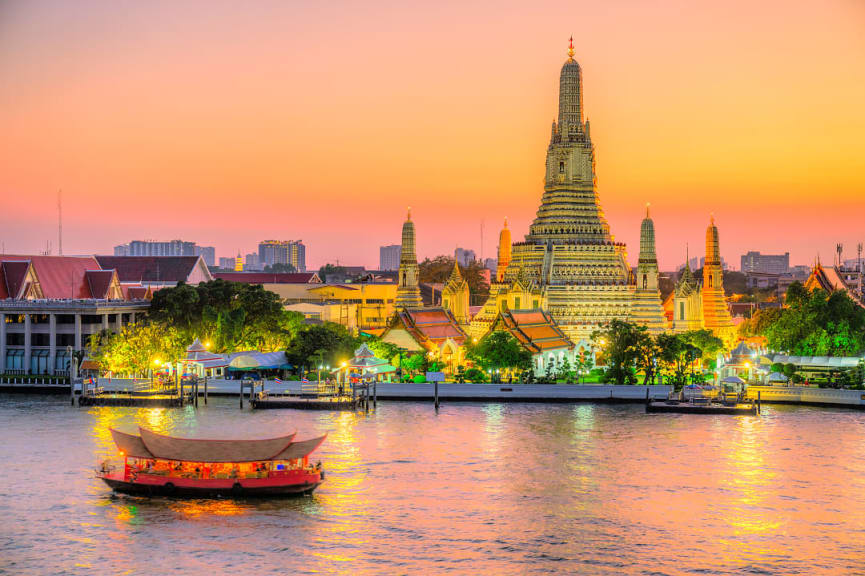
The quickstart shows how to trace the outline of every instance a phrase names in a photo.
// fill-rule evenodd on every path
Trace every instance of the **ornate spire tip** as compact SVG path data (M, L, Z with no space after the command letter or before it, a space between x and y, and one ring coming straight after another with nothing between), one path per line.
M411 209L410 205L407 209L407 220L410 221L411 219Z
M573 40L573 36L570 37L568 52L569 59L573 60L574 53Z

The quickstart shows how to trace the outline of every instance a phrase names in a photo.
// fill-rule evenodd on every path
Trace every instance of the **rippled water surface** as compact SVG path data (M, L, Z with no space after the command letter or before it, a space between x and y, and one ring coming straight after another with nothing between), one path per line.
M69 408L67 397L0 396L0 572L32 574L441 574L842 574L865 573L865 413L832 409L765 408L763 417L646 415L639 405L449 404L436 413L429 403L383 403L371 414L239 410L234 399L211 399L209 407L179 409ZM140 424L170 434L208 437L263 437L297 429L299 439L327 431L331 434L318 454L329 475L313 497L262 501L144 499L113 495L91 472L98 459L116 452L107 428L133 429Z

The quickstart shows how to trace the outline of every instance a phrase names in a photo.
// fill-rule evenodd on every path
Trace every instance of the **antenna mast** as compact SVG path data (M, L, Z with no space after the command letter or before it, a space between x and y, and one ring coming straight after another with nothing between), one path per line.
M58 198L57 202L58 212L58 245L59 255L62 256L63 255L62 234L62 189L58 191Z

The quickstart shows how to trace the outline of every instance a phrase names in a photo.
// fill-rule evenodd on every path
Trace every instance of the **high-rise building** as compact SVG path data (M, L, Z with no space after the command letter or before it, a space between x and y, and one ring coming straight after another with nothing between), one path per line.
M197 246L195 247L196 255L200 255L204 261L206 265L210 266L214 266L216 263L215 248L211 246Z
M219 268L223 270L234 270L236 261L236 259L231 257L219 257Z
M299 272L306 272L305 245L300 241L288 241L266 240L259 243L258 253L259 259L259 263L262 267L271 266L275 264L291 264Z
M114 246L114 256L145 256L149 257L160 256L196 256L201 255L207 265L213 265L215 261L215 248L200 246L193 242L178 240L165 241L139 240L134 240L126 244Z
M383 271L394 271L399 269L401 250L401 245L388 245L380 247L380 256L379 269Z
M478 259L474 250L461 248L457 247L455 251L455 258L457 262L464 267L468 267Z
M243 267L243 271L261 271L263 268L260 263L258 254L254 253L250 253L246 255Z
M419 271L417 261L415 243L415 229L411 217L410 208L402 229L402 240L397 292L395 302L395 309L418 308L423 306L419 285Z
M757 251L750 251L741 256L741 271L745 273L784 274L788 273L789 269L789 252L782 254L775 255L763 254Z

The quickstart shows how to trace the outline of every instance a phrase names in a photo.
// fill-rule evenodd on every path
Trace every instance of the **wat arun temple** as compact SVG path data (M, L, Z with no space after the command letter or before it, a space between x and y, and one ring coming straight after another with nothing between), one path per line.
M560 74L558 115L552 126L546 155L544 192L537 213L523 241L513 242L506 222L500 236L497 272L491 283L488 299L480 309L467 314L468 290L456 267L443 292L442 309L467 337L479 339L496 327L502 314L537 311L577 348L588 348L592 333L616 318L643 325L653 334L708 328L727 341L736 334L724 296L717 229L713 220L707 230L705 282L696 281L688 267L670 297L662 303L658 280L659 274L655 246L655 229L648 208L641 226L639 258L635 270L628 264L625 244L615 241L600 204L596 172L596 158L588 120L584 119L582 71L575 58L572 40ZM396 308L419 309L414 230L410 215L403 229L403 248Z

